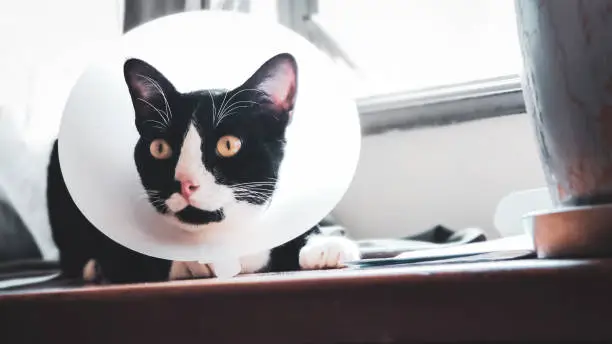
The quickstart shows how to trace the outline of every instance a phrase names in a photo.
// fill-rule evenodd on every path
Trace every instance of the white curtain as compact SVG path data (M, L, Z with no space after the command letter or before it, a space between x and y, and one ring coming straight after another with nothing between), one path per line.
M123 25L123 0L16 0L0 2L0 109L4 120L8 117L24 129L32 140L44 140L55 135L58 127L64 101L83 64L78 54L85 54L87 45L94 44L96 40L118 37L122 33Z
M91 49L97 41L119 37L125 31L158 17L188 10L208 9L219 10L249 11L250 1L242 0L46 0L0 1L0 120L9 118L22 129L25 140L36 147L47 144L56 137L65 101L73 84L87 62ZM274 4L271 0L262 0L258 2Z
M15 0L11 1L0 1L0 190L20 215L31 232L45 259L52 260L57 259L57 250L52 240L46 208L46 169L49 157L50 142L57 134L65 100L86 62L87 48L99 40L121 36L123 19L123 0Z

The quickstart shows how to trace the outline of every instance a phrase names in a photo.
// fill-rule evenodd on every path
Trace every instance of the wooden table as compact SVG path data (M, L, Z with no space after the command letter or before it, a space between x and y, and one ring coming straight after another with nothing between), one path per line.
M407 343L413 341L452 341L477 340L612 339L612 260L578 260L552 261L532 259L489 263L430 265L382 269L306 272L278 275L245 276L229 280L206 280L121 286L94 287L60 290L16 292L0 295L0 342L81 343L320 343Z

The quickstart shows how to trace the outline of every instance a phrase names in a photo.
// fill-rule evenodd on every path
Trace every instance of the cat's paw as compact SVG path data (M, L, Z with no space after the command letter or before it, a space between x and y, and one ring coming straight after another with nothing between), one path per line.
M82 270L82 278L85 283L92 284L103 284L104 280L104 277L102 273L101 268L98 262L94 259L89 259L85 265Z
M193 262L173 261L171 267L169 275L169 280L179 280L199 278L208 278L215 277L214 269L208 264L202 264L197 262Z
M345 262L360 259L360 253L358 245L353 241L345 237L316 235L308 239L307 244L300 250L299 257L300 268L309 270L318 269L324 269L343 268Z

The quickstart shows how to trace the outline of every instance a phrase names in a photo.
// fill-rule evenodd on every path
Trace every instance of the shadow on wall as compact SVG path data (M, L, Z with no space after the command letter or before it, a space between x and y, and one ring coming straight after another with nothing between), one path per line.
M493 225L494 210L501 198L512 191L544 186L545 182L538 155L536 142L529 117L525 115L513 115L442 127L400 132L389 132L384 134L364 137L359 165L351 187L332 215L356 238L377 237L396 237L414 234L440 224L456 229L467 227L478 227L484 229L490 238L499 236Z

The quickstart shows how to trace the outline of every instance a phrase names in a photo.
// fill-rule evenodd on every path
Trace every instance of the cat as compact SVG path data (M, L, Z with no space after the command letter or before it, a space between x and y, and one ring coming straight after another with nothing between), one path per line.
M201 231L203 225L224 221L231 216L246 216L254 210L264 211L274 193L279 167L284 156L285 132L291 121L297 93L298 64L291 54L281 53L264 62L243 84L232 90L214 89L182 93L159 71L145 61L131 58L124 62L124 76L134 110L134 123L140 136L134 148L134 161L149 203L158 212L182 230L193 232ZM47 193L48 212L54 240L59 249L61 269L64 277L111 283L153 282L178 279L215 277L215 267L206 263L171 261L147 256L131 250L106 237L87 220L71 199L63 179L58 158L58 143L55 139L48 168ZM355 242L343 236L325 236L317 225L303 234L274 249L240 258L241 273L274 272L342 267L345 261L360 259L359 249Z

